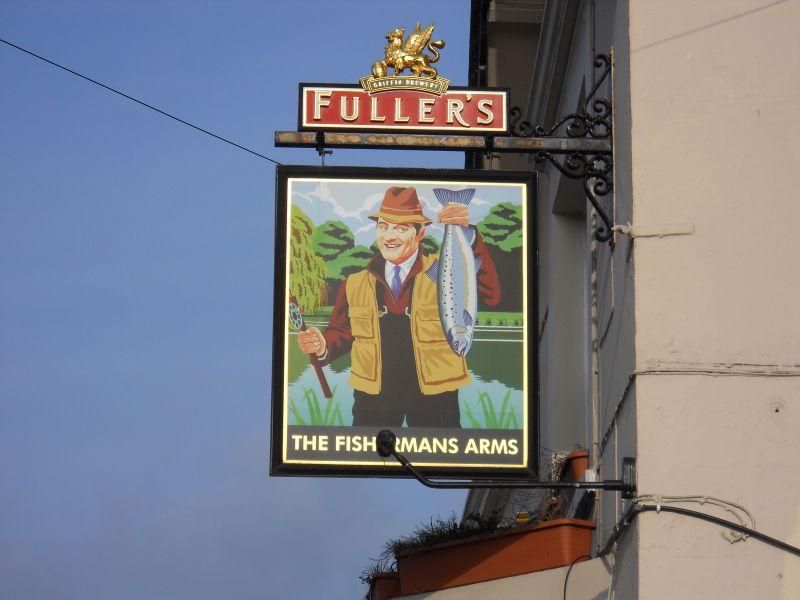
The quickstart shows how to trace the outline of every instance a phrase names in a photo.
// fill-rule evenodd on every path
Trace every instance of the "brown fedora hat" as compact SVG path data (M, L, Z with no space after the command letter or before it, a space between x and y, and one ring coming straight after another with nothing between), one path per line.
M381 218L394 223L418 223L425 226L431 223L431 219L424 215L422 206L419 200L416 190L411 187L404 188L400 187L390 187L386 192L378 212L368 217L376 221Z

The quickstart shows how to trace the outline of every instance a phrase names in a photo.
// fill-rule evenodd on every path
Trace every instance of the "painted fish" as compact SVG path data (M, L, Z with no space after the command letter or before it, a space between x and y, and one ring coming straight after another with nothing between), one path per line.
M442 328L453 352L460 356L466 355L472 345L475 319L477 314L477 271L479 267L476 263L471 244L474 234L469 228L448 224L445 229L435 275L437 282L439 312ZM449 203L469 204L475 193L475 189L452 190L436 188L432 191L443 207Z

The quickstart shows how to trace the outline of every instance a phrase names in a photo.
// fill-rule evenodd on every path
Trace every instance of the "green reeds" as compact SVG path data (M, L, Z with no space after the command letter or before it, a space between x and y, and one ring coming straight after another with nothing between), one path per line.
M486 429L519 429L519 423L514 408L510 403L512 390L508 389L505 395L504 395L499 412L496 408L493 400L486 391L479 391L478 402L480 405L482 414L476 415L472 410L468 402L464 401L464 413L468 420L471 428ZM482 416L482 423L478 418Z
M289 409L295 420L297 425L331 426L334 425L344 425L339 402L334 402L336 387L332 389L332 397L328 399L323 410L318 396L314 388L304 388L304 392L303 399L307 405L308 416L305 418L301 415L293 399L289 396Z

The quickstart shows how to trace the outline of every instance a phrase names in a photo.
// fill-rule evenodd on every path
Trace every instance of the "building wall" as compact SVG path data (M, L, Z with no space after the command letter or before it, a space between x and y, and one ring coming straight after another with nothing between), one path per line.
M738 502L754 513L758 529L785 540L800 541L800 472L794 463L800 449L800 322L796 313L799 267L795 249L800 206L795 197L796 166L800 165L800 127L795 115L800 101L800 65L800 2L719 0L711 2L637 0L630 7L630 84L634 230L644 235L694 230L690 235L634 238L636 331L636 418L640 492L668 495L701 494ZM800 598L797 558L755 541L732 544L721 538L719 527L684 518L652 513L640 517L638 554L640 598Z
M580 190L548 167L540 177L540 311L548 316L541 335L541 429L544 448L570 449L575 443L590 446L594 465L604 479L619 478L623 456L636 457L640 495L717 497L743 506L754 515L757 530L800 546L800 471L794 463L800 449L800 318L796 309L800 275L795 251L800 204L794 197L800 154L800 77L800 0L675 0L568 0L549 4L541 27L527 117L537 124L574 111L593 80L591 55L613 48L615 65L614 97L615 153L613 213L616 224L628 227L612 247L592 241L592 217ZM608 557L610 598L800 598L800 560L754 539L732 543L723 538L724 529L702 521L662 513L637 516ZM595 550L603 547L630 504L614 493L599 494ZM482 496L484 507L514 509L521 499L500 491ZM684 503L684 507L731 519L731 514L710 504ZM509 168L501 158L493 168Z

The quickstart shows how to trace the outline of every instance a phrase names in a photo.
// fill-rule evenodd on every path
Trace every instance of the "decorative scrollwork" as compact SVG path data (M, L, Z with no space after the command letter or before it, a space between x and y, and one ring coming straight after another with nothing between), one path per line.
M600 87L609 75L611 68L611 61L608 55L598 55L594 62L594 67L603 71L591 89L581 111L566 115L549 128L539 125L533 126L530 122L522 120L522 111L519 106L511 108L509 112L510 128L512 135L518 137L551 137L563 127L567 137L572 138L581 138L608 139L611 135L612 129L611 118L612 106L610 100L594 97Z
M605 54L595 57L594 68L602 70L587 96L582 108L576 112L565 116L548 128L538 125L534 126L529 122L522 119L522 111L520 107L512 107L509 112L510 132L514 137L553 138L562 130L566 138L607 139L612 138L612 104L608 99L594 97L611 72L611 58ZM613 160L611 155L587 149L567 152L563 160L556 159L556 153L549 150L536 150L535 161L539 163L550 162L563 176L573 179L582 179L585 193L587 198L605 225L598 228L595 233L596 239L603 242L612 240L613 232L613 222L609 215L601 205L600 198L611 194L613 186Z
M513 136L518 137L531 137L533 134L533 126L527 121L521 121L522 111L518 105L510 109L509 116L510 130Z
M576 152L567 155L561 163L552 152L544 151L538 151L534 158L537 163L549 162L563 175L571 179L583 179L584 188L587 198L605 225L597 229L594 236L598 241L607 242L612 238L613 221L600 203L599 198L610 194L613 188L612 178L613 164L611 156L605 155L589 155Z

